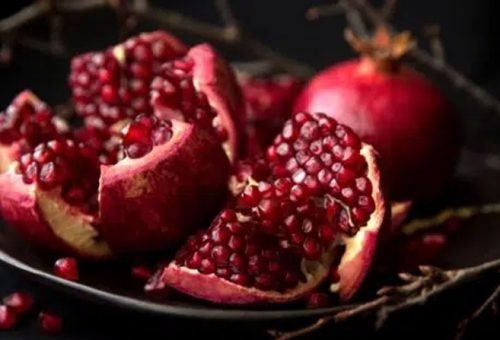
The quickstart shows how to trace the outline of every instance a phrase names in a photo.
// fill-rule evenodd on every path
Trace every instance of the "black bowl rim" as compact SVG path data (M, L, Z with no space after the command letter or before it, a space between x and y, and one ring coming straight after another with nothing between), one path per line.
M36 281L59 290L63 290L71 295L91 300L97 303L110 304L130 310L157 315L171 316L202 319L225 320L246 320L265 321L289 319L310 318L327 314L332 314L353 307L353 305L345 305L316 309L247 310L241 309L225 309L218 307L195 307L171 305L149 301L147 301L102 290L77 282L66 280L29 265L17 259L13 256L0 249L0 260L11 267L20 271Z

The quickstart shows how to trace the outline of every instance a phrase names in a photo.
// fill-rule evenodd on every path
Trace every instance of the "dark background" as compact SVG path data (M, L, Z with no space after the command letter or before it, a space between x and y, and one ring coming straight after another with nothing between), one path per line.
M500 94L500 16L498 0L447 0L421 1L399 0L393 22L400 28L409 29L419 37L421 44L426 45L421 33L426 24L440 25L447 62L457 68L496 95ZM83 339L122 338L126 337L146 339L158 336L176 339L181 336L207 337L207 333L228 339L235 332L241 337L243 326L184 320L159 320L146 316L127 313L106 307L80 302L28 281L11 270L0 265L0 297L21 288L35 292L41 306L53 309L65 315L66 331L59 338ZM329 18L310 23L304 19L304 13L309 6L326 3L319 1L297 0L261 0L243 1L231 1L237 18L251 34L285 54L319 69L340 60L354 56L342 37L342 30L345 24L343 17ZM13 61L8 65L0 66L0 107L5 107L19 91L28 87L51 104L62 102L70 96L66 81L70 59L52 57L21 46L16 48ZM499 118L444 83L443 87L458 107L463 118L467 149L473 152L494 153L498 151ZM72 15L65 19L64 38L72 53L101 48L116 42L116 21L111 13L104 11L94 11L83 15ZM399 337L411 338L421 335L442 338L449 337L455 324L446 317L451 311L437 301L438 316L430 320L416 310L404 324L395 323L378 336L395 334ZM194 0L168 1L168 6L201 19L218 22L218 16L210 1ZM0 333L0 339L39 339L35 321L22 324L16 331ZM47 24L43 19L23 29L23 34L44 37L47 33ZM453 314L459 312L460 306L484 293L488 287L479 287L472 293L468 293L453 306ZM0 16L9 15L30 1L10 1L8 6L3 1ZM248 59L244 54L226 46L217 45L232 62ZM253 325L242 333L247 337L262 338L261 328ZM188 44L201 41L196 37L179 34ZM476 333L475 338L495 338L494 335ZM489 324L488 330L499 331L497 324ZM347 329L334 336L352 335ZM154 29L154 26L140 26L145 30ZM436 81L443 83L438 75Z

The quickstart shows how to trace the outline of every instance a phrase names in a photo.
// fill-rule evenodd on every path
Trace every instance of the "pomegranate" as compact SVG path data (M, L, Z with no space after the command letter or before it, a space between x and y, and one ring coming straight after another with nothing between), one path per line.
M0 330L7 330L11 329L15 327L18 321L18 315L14 309L8 306L4 305L0 305Z
M165 32L158 31L150 33L144 33L130 39L123 43L101 52L90 52L74 58L69 79L77 112L88 118L99 118L105 125L112 126L126 119L132 119L141 114L151 115L154 111L161 118L182 120L215 130L231 160L237 159L238 147L239 112L242 108L240 93L232 71L211 46L204 44L189 49L174 37Z
M323 112L352 128L365 142L373 145L381 154L383 171L388 179L389 197L393 201L430 198L440 193L443 189L454 169L459 153L459 139L458 118L441 91L427 78L400 61L403 56L411 47L412 43L408 34L402 34L391 38L386 30L380 30L372 41L362 40L349 35L351 44L363 57L336 64L321 72L312 79L299 96L294 106L295 111L308 111Z
M239 91L230 69L209 45L199 45L188 50L167 34L156 32L132 38L113 48L74 59L70 78L77 112L85 117L83 127L62 132L53 121L45 117L38 129L28 134L23 127L43 115L37 113L51 110L23 95L24 102L36 107L16 115L9 113L20 111L20 100L16 99L0 124L2 141L9 150L22 144L23 148L15 152L0 152L9 167L0 177L0 188L5 194L0 205L1 214L25 239L49 251L95 259L108 258L116 253L158 250L177 244L194 228L213 217L226 197L230 160L237 155L237 125L231 118L237 117L240 104ZM140 84L147 87L147 94L133 92ZM121 95L128 92L134 97L127 103ZM11 117L23 117L21 123L13 123ZM132 105L139 101L146 102L145 107ZM176 88L173 98L167 88ZM98 111L86 111L91 106ZM122 109L133 110L123 114Z
M4 305L9 307L14 310L18 314L22 314L30 311L33 307L35 301L32 295L28 293L24 292L14 292L3 299Z
M41 331L46 334L52 335L60 333L63 325L63 321L61 317L51 312L43 311L39 313L39 318L38 320Z
M269 75L251 75L241 71L237 73L239 82L241 86L246 105L246 127L245 131L246 137L246 156L251 157L262 155L278 133L287 119L291 116L293 103L302 88L303 84L300 80L290 75L285 74Z
M75 258L71 258L67 257L68 258L61 258L56 261L54 265L54 274L58 276L67 280L74 281L78 281L79 277L77 262Z
M330 275L330 266L336 263L340 280L338 286L340 298L348 300L359 287L369 267L374 252L378 231L386 219L385 202L382 193L376 153L371 146L362 143L350 129L321 114L297 113L288 121L267 152L266 159L253 166L242 164L236 168L244 171L234 175L232 191L235 196L228 205L214 220L209 228L190 237L171 263L158 272L162 281L174 288L193 296L215 302L227 304L275 303L296 300L312 291ZM255 171L267 164L267 171ZM314 167L309 159L318 159ZM252 178L255 173L261 178Z

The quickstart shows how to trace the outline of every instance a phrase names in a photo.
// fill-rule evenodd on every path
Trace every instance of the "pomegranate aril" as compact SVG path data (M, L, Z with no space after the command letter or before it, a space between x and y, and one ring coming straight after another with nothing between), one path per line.
M67 258L61 258L56 261L54 265L54 274L58 276L67 280L74 281L78 281L79 277L77 262L75 258L65 257Z
M146 281L150 279L153 275L153 273L150 268L147 267L143 265L137 265L132 267L131 271L131 275L136 278Z
M328 307L331 302L331 299L329 295L325 293L321 293L315 292L316 293L311 293L307 298L307 308L313 309L318 308L323 308Z
M21 314L28 312L32 309L35 301L32 295L28 293L24 292L15 292L5 297L3 300L4 305L9 307L15 311L16 313Z
M42 311L39 315L39 319L38 320L40 329L43 333L51 335L60 333L63 325L63 321L61 317L55 313L46 311Z
M18 315L16 311L12 308L8 306L4 305L0 305L0 330L8 330L13 328L16 326L18 319Z
M309 259L316 260L318 259L321 253L321 245L313 238L309 237L304 240L303 244L303 248L305 257Z

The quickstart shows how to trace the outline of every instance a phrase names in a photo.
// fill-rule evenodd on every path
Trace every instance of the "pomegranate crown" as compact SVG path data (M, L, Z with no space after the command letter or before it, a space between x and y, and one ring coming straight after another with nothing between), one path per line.
M361 37L356 35L352 30L348 29L345 30L345 38L355 51L377 63L381 68L388 69L384 66L389 66L389 70L398 63L397 62L416 46L416 42L409 31L405 31L395 35L391 34L389 30L384 26L379 26L372 37Z

